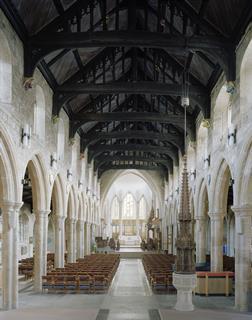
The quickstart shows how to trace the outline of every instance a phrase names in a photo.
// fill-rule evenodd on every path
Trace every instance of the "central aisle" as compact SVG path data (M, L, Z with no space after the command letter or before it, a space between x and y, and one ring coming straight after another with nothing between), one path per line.
M114 280L110 289L109 294L115 296L149 296L152 294L148 284L141 260L135 259L122 259Z
M103 305L110 310L108 320L130 319L149 320L159 320L158 311L151 309L150 297L152 296L152 292L150 288L140 259L122 259L114 280L106 298ZM152 304L153 302L153 296L152 298ZM154 316L156 312L156 316Z

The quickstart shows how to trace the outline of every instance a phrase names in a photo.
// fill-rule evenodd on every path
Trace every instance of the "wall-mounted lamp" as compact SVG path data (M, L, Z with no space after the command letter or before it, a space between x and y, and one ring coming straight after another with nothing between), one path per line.
M178 196L179 193L179 187L177 187L175 191Z
M57 169L57 156L56 152L52 152L54 153L50 156L50 166L55 169Z
M190 173L190 177L191 181L194 181L196 178L196 170L195 169L191 169Z
M233 125L231 125L228 129L228 145L230 146L234 146L232 145L236 144L236 140L237 130L235 126Z
M21 180L21 183L25 186L31 187L32 186L31 183L31 179L26 177L25 178Z
M210 167L210 156L209 154L206 158L205 156L204 163L204 168L207 169Z
M87 186L86 191L87 196L88 195L91 195L91 188L90 190Z
M233 186L235 182L235 180L231 177L229 182L229 186Z
M27 123L22 130L21 137L21 141L24 147L28 147L30 146L31 136L31 125L30 127Z
M80 179L78 182L78 188L81 189L83 185L82 181Z
M73 175L70 169L68 169L67 172L67 179L68 181L72 181L72 177Z

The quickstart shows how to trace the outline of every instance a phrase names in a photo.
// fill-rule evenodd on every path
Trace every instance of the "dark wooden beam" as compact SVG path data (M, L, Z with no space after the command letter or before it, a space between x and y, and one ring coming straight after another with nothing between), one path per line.
M30 40L29 45L26 49L25 56L25 76L31 77L38 62L46 55L56 50L67 48L104 47L125 47L129 46L138 47L138 46L158 48L166 48L167 51L180 53L189 50L207 50L209 49L216 50L220 49L225 51L230 52L231 48L231 43L225 38L213 36L201 36L197 35L188 37L183 35L171 35L163 33L139 31L98 31L96 32L77 32L73 33L65 32L61 32L43 33L40 35L33 36Z
M161 174L166 175L169 173L163 169L165 168L158 166L145 166L133 164L128 164L126 165L111 165L105 166L99 169L98 172L98 177L100 178L104 172L108 171L109 170L133 170L131 169L138 170L144 170L159 171Z
M92 143L96 142L100 140L119 139L137 139L150 140L167 141L172 144L179 148L182 154L184 153L184 140L182 134L181 136L174 134L168 133L150 132L142 130L121 130L123 131L100 132L93 132L86 134L81 135L82 143L82 147L85 148L89 146Z
M147 163L154 163L161 164L169 169L169 172L171 168L172 170L172 161L168 160L170 159L154 158L148 158L140 156L121 156L118 155L114 156L104 156L100 158L95 160L95 162L94 167L95 171L101 167L103 165L111 163L115 161L122 162L122 161L125 162L125 161L130 162L128 161L134 162L139 161Z
M117 81L105 83L81 83L65 85L58 87L54 96L54 102L59 104L59 110L66 101L75 96L81 94L118 94L122 93L129 94L151 94L155 95L176 96L181 96L182 92L181 85L179 84L169 84L150 81L127 82ZM204 91L202 87L194 86L190 86L189 89L190 95L196 97L202 96L207 99L207 89Z
M156 146L140 144L114 144L112 145L99 145L98 147L94 147L90 146L88 154L88 161L91 162L91 160L95 158L104 152L117 151L135 151L152 152L160 154L164 154L170 157L175 163L175 165L178 165L178 154L175 147L168 147Z
M57 29L61 28L66 22L74 17L75 17L78 12L81 12L81 9L86 8L88 7L89 3L93 1L94 0L78 0L75 2L60 15L52 21L39 31L38 31L37 35L51 34L50 33L50 32L57 31Z
M164 33L140 31L107 31L85 32L76 32L72 33L60 32L54 32L50 34L44 34L31 37L31 44L34 48L49 49L51 52L59 49L68 48L107 47L119 47L124 46L132 47L161 48L165 48L178 52L184 51L187 49L210 49L229 48L231 43L225 37L205 35L204 36L198 35L191 36L177 35L171 35Z
M138 121L145 122L152 122L169 123L182 129L184 128L183 125L184 118L183 114L174 115L170 115L165 113L137 112L113 112L111 113L85 113L82 115L73 115L72 118L71 132L70 137L73 137L80 127L85 123L94 121L97 122L125 121L140 122ZM192 122L187 128L189 136L194 138L194 128Z

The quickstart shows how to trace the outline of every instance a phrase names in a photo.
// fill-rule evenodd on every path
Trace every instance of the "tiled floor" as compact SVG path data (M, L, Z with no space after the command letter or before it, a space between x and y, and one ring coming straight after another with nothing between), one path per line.
M20 293L20 309L6 312L0 312L0 320L66 320L135 320L163 320L167 319L171 320L175 320L219 319L228 320L239 319L243 320L248 319L252 320L252 314L244 314L236 313L233 308L234 301L234 297L201 297L195 296L194 299L196 310L190 313L180 313L172 309L175 303L176 295L153 295L150 289L140 260L136 259L128 259L121 261L118 271L107 294L88 295L84 294L34 294L30 287Z

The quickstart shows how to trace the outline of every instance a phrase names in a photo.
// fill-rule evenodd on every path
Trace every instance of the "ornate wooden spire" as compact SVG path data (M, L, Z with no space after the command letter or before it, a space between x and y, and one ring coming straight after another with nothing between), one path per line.
M185 154L183 161L184 161L184 167L182 175L181 194L180 202L179 221L179 226L178 235L176 243L177 250L176 271L178 273L194 273L195 271L194 250L195 246L192 233L192 223L190 210L189 199L188 175L187 168L187 158Z

